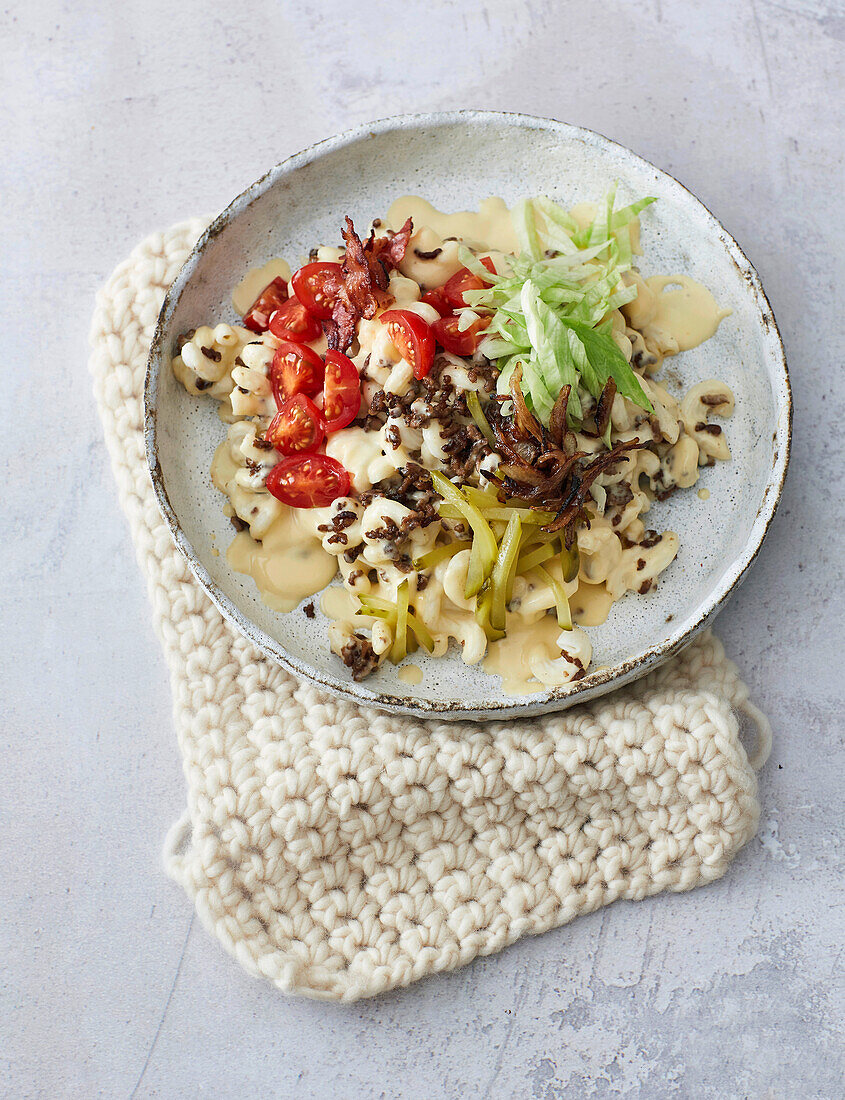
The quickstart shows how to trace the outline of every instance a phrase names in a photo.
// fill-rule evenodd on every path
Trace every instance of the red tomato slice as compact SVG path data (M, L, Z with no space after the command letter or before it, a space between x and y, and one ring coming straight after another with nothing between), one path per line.
M272 334L282 340L306 343L318 339L322 334L322 327L317 317L311 314L296 297L290 298L271 314L269 321L269 328Z
M452 307L446 298L443 287L437 287L424 294L421 300L425 303L433 306L442 317L451 315L453 311Z
M325 437L321 414L310 398L300 392L284 401L266 431L265 436L279 452L285 455L299 454L315 450L323 441Z
M455 315L442 318L432 324L432 330L437 342L448 352L464 357L473 355L477 348L480 340L478 333L486 324L485 320L480 318L464 331L458 331L459 318Z
M403 358L412 368L415 379L420 379L426 376L430 370L434 360L435 344L431 326L421 317L412 311L402 310L389 310L382 314L380 320L387 326L389 338Z
M326 352L323 412L324 427L327 433L335 432L351 423L359 413L361 402L360 379L355 365L344 353L331 349Z
M286 341L281 343L275 353L270 370L270 380L277 405L280 409L286 399L300 393L314 397L323 387L324 365L318 354L305 344Z
M462 308L465 304L463 296L465 291L487 288L490 284L471 272L466 268L462 268L447 281L442 290L446 299L453 308ZM481 262L491 273L496 274L495 268L490 257L482 257Z
M272 469L266 478L266 487L271 494L283 503L295 508L325 507L339 497L347 495L350 488L350 477L343 465L331 457L321 454L311 454L303 456L285 458Z
M268 327L270 316L284 304L288 298L287 284L280 276L267 285L243 317L243 325L254 332L260 333L266 331Z
M333 303L342 282L341 264L333 262L315 262L303 266L293 276L291 282L293 292L306 309L316 317L323 320L331 319Z

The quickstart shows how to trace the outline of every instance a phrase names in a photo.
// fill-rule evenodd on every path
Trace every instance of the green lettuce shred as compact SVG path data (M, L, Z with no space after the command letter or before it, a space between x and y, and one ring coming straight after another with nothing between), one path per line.
M650 196L615 210L615 186L598 206L596 215L588 225L582 227L568 211L544 195L521 201L511 213L520 253L509 258L511 271L492 275L466 247L459 250L462 263L488 285L465 293L464 299L473 319L479 311L490 315L480 350L499 367L498 393L507 394L514 369L522 366L522 386L528 405L547 426L556 399L564 385L572 386L567 410L570 426L579 427L582 414L579 386L597 399L611 377L619 393L644 409L653 411L649 400L634 371L612 337L609 314L636 298L636 286L626 286L621 277L632 267L631 223L656 199Z

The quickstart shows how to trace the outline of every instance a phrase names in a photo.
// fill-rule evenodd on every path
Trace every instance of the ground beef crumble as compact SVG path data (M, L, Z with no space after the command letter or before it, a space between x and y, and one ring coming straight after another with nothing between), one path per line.
M359 681L367 677L378 665L378 658L370 641L361 634L355 633L346 645L342 647L340 656L344 663L351 669L354 680Z
M623 481L606 487L606 499L609 506L617 508L624 508L633 498L633 492L629 483Z

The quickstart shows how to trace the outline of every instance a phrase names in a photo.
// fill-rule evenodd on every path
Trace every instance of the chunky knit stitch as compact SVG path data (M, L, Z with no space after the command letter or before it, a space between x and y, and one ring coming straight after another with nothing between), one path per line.
M638 899L664 890L683 891L718 878L757 828L755 772L768 753L769 728L715 637L704 633L678 657L641 681L601 700L546 718L478 724L392 717L333 697L270 662L227 624L192 577L159 514L143 456L143 386L146 356L164 293L203 227L195 220L149 238L120 266L97 297L90 369L120 497L148 585L157 630L171 671L175 722L187 779L187 809L165 842L166 870L190 894L204 923L249 971L269 978L285 991L348 1001L378 993L498 950L526 934L546 931L618 898ZM750 763L738 735L737 709L746 711L758 729L758 746Z

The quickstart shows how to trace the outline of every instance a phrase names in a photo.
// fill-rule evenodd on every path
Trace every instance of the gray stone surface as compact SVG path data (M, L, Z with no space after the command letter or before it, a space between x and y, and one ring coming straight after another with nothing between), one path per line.
M0 1022L0 1094L11 1097L575 1097L843 1097L840 831L842 655L842 74L845 7L811 0L690 0L377 3L241 4L37 0L3 11L0 291L5 382L0 410L4 509L2 635ZM212 213L282 156L345 126L399 111L464 106L509 109L552 115L598 129L648 157L690 186L737 237L761 273L784 333L796 397L795 456L782 509L752 575L716 624L775 730L775 750L761 778L763 828L720 882L696 893L613 907L462 970L372 1002L344 1008L288 999L242 972L192 917L188 901L160 869L160 844L184 797L165 672L150 626L145 596L105 459L85 369L87 331L95 289L142 235L193 213Z

